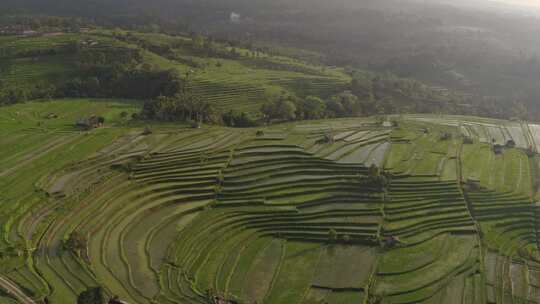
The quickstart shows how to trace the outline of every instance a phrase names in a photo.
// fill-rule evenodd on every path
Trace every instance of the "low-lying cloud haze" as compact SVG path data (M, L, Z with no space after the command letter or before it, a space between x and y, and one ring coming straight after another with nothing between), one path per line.
M493 2L498 2L502 3L515 5L530 6L540 7L540 0L490 0Z

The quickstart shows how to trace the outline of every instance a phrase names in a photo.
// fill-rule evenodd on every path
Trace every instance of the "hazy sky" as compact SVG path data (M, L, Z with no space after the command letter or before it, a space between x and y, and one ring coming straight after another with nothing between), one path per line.
M522 5L535 6L539 6L540 8L540 0L491 0L495 2L500 2L510 4Z

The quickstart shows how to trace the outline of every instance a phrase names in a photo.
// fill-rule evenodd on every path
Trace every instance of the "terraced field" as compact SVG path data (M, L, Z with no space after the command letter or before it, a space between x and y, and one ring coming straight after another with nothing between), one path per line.
M196 130L179 125L153 124L150 132L143 132L145 126L122 118L121 112L134 112L138 108L131 102L87 100L65 100L22 104L0 108L0 262L0 278L17 287L16 295L1 283L0 303L15 303L25 294L29 302L75 303L79 293L92 286L102 286L108 296L114 296L131 303L540 303L540 262L538 233L540 212L536 204L538 159L533 124L462 117L411 116L389 117L398 124L388 128L371 118L342 119L283 124L257 129L233 129L206 126ZM72 124L79 118L94 114L106 117L105 127L88 131L77 130ZM46 118L51 113L59 114L57 118Z
M217 109L224 112L231 110L243 112L255 117L259 115L262 104L284 93L293 94L304 97L310 95L328 97L346 89L352 77L340 68L325 67L282 56L267 54L258 50L256 59L253 50L235 48L231 59L228 53L234 50L226 44L213 43L214 48L221 51L221 55L209 55L198 49L194 49L194 38L183 36L170 36L161 34L115 31L99 28L79 33L57 33L34 37L10 36L0 37L0 90L5 91L18 89L29 92L37 88L63 88L66 82L75 79L86 79L89 75L85 68L84 54L118 48L125 49L138 49L142 56L137 68L147 66L164 70L176 70L183 76L190 72L190 86L193 92L203 99L214 104ZM51 92L52 96L95 96L90 94L73 95L63 92ZM85 49L82 54L77 49ZM22 101L27 98L19 97ZM165 49L169 51L159 51Z

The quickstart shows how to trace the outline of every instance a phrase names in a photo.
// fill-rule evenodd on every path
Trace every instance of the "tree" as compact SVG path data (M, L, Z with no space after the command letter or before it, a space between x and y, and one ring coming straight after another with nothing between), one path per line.
M374 164L372 164L369 168L369 176L373 177L377 177L380 176L380 169Z
M356 96L349 91L345 91L333 97L337 99L342 105L345 111L346 116L357 116L361 114L361 105L357 96Z
M514 117L521 119L527 118L528 110L524 103L516 100L514 101L513 101L511 106L510 108L512 111L511 115Z
M275 106L274 102L265 102L261 107L261 112L263 115L268 124L275 115L274 113L275 111Z
M328 233L329 242L330 241L336 241L338 238L338 234L336 230L332 228L331 228Z
M297 108L293 101L292 102L293 98L289 96L281 96L280 98L274 101L270 101L266 103L261 107L261 111L266 120L269 122L273 119L286 120L293 120L297 117L296 112Z
M77 300L77 304L105 304L106 302L105 296L102 287L91 287L86 290L80 293Z
M326 106L325 102L321 99L317 97L313 96L309 96L304 100L303 107L303 118L306 119L317 119L324 118L326 111Z
M203 49L205 41L205 37L199 34L196 34L192 36L192 40L193 46L196 50L200 50Z
M296 117L295 110L296 112L296 107L294 103L290 100L286 99L284 100L280 100L280 102L278 102L277 113L278 117L287 120L294 120Z
M326 104L327 112L331 117L343 117L345 114L345 110L342 104L336 99L332 98L333 99L328 100Z
M248 113L244 112L238 112L230 110L230 111L222 115L222 120L225 125L231 127L253 127L258 125L257 121L250 117Z
M69 250L78 255L80 255L80 251L86 250L87 246L87 240L85 236L76 231L73 231L70 235L68 239L63 242L63 245L64 249Z

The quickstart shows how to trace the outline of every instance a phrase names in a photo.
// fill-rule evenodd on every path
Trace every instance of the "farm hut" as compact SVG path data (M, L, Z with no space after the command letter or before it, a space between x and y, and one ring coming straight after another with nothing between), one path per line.
M452 139L452 134L447 132L445 132L440 135L440 140L443 141L444 141Z
M464 136L463 139L463 144L473 144L474 142L474 141L471 137L467 136Z
M319 144L333 143L334 141L334 136L330 134L325 134L322 138L318 139L316 143Z
M481 188L480 180L476 178L472 177L468 177L466 183L467 187L471 190L480 190Z
M499 144L494 144L493 147L493 152L496 154L502 154L504 150L504 146Z
M128 304L130 303L121 300L116 296L115 296L109 300L108 303L109 304Z
M510 148L514 148L516 145L515 141L513 139L509 139L508 141L507 139L506 146L506 147Z
M47 119L54 119L58 118L58 115L54 113L50 112L52 113L48 113L46 116Z
M237 304L237 302L235 301L228 300L220 296L216 296L214 297L213 298L213 303L216 304Z
M390 236L386 236L384 239L384 247L388 248L392 248L400 244L401 243L400 238L392 235Z
M36 31L30 30L24 30L21 34L22 36L27 37L34 37L39 35L40 34Z
M100 117L93 115L87 118L80 119L75 123L76 127L83 129L89 130L90 129L102 127L105 121L104 117Z

